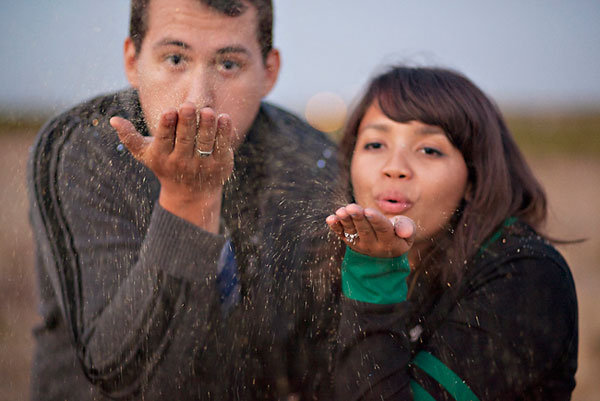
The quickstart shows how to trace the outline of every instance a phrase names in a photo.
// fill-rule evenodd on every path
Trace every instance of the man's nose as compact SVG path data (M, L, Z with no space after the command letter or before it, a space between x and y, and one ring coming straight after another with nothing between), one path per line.
M208 71L195 71L190 77L187 83L187 88L184 88L186 95L184 100L195 104L198 109L209 107L214 108L215 104L215 79Z
M387 158L386 162L383 167L382 172L384 175L390 178L396 178L405 179L413 177L413 172L408 159L403 153L402 151L397 151L392 154Z

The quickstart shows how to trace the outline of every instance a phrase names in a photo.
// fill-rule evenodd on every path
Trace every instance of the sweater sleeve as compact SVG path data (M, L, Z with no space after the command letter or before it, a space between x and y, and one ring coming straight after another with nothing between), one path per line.
M341 278L343 294L347 297L359 301L378 304L391 304L406 301L407 289L406 279L410 272L410 267L406 254L395 258L381 258L371 257L358 253L347 247L342 264Z
M431 332L423 335L423 327L406 327L411 302L385 305L372 304L343 299L339 336L339 349L336 372L336 398L347 400L496 400L504 399L569 400L574 384L577 356L577 307L572 278L567 268L548 256L531 254L503 258L502 262L489 266L467 283L466 289ZM418 350L412 355L411 348Z
M405 255L395 258L375 258L360 254L347 248L342 265L342 285L341 316L338 334L338 351L334 376L336 399L343 400L355 400L406 399L410 398L409 380L407 368L410 357L410 349L406 329L406 318L409 312L410 306L406 301L407 288L406 279L411 270Z
M143 169L126 151L114 151L117 141L106 132L75 132L78 128L58 121L45 128L32 154L32 180L33 191L32 224L43 253L43 265L51 281L83 370L90 381L112 397L128 397L142 389L161 389L157 396L172 389L174 395L190 381L195 369L194 359L203 348L218 307L218 296L215 289L216 264L225 241L222 236L210 234L169 213L148 197Z

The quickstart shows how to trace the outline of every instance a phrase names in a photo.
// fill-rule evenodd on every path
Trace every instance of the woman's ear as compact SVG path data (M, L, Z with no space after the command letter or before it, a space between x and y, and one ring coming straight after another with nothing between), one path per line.
M466 202L470 202L473 198L473 187L471 182L469 181L468 180L466 187L465 192L463 197Z

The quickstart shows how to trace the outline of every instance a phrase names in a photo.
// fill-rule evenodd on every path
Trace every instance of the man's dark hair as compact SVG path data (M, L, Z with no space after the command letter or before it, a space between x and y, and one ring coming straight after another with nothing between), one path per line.
M244 13L248 7L246 3L250 4L257 9L257 37L261 50L262 55L264 60L272 47L273 11L272 0L196 0L209 7L214 9L223 14L232 17L236 17ZM129 34L133 42L137 54L139 53L147 30L148 7L151 0L131 0L131 8Z

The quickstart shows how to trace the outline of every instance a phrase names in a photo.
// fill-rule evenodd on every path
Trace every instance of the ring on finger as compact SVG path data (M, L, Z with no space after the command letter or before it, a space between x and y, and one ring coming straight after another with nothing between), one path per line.
M196 153L201 157L208 157L212 155L213 151L213 150L208 151L204 151L200 149L196 148Z
M358 239L359 235L358 233L352 233L354 234L346 233L345 231L344 236L348 241L348 242L353 243Z

